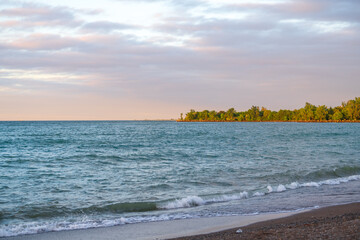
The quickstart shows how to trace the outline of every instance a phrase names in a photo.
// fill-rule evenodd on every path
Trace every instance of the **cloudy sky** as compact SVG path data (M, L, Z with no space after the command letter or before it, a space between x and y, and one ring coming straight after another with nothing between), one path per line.
M302 108L306 101L318 105L337 106L342 102L360 95L360 0L143 0L0 0L0 120L47 120L80 119L87 120L100 119L164 119L177 118L181 112L186 112L193 108L197 110L225 110L232 107L238 110L247 110L253 105L264 106L272 110Z

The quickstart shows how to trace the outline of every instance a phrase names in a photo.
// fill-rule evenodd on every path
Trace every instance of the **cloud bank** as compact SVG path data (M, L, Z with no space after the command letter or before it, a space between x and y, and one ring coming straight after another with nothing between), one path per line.
M205 0L181 1L123 1L107 0L98 5L90 0L88 5L74 6L66 1L50 5L40 1L28 1L1 1L0 6L0 107L5 110L0 114L0 119L112 119L177 118L179 113L187 111L191 108L202 109L226 109L234 106L237 110L247 109L252 105L260 105L273 109L302 107L306 100L315 104L337 105L342 101L360 95L360 67L359 1L340 1L331 0L311 1L230 1ZM139 16L143 15L147 17L133 19L132 15Z

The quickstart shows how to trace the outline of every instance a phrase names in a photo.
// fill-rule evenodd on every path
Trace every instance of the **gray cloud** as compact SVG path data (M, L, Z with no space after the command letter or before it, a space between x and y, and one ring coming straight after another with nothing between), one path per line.
M0 23L3 27L19 28L23 28L25 29L31 27L33 28L38 27L51 27L55 26L68 27L76 27L82 24L82 21L76 18L75 14L75 10L65 7L53 7L45 5L35 4L21 4L0 11L0 15L9 19L10 20Z
M163 19L162 23L146 29L174 36L190 36L190 39L184 41L184 46L174 47L156 44L150 40L139 40L132 36L125 35L120 31L136 27L105 20L96 22L83 22L77 36L68 37L51 34L34 35L11 41L0 46L0 66L10 69L40 70L46 73L69 73L87 80L80 83L85 86L83 91L96 92L100 94L121 95L151 101L181 102L187 106L197 108L222 108L234 106L240 109L248 107L254 104L263 105L268 102L273 105L266 106L275 109L286 102L288 108L300 106L306 101L316 101L320 104L338 104L347 95L359 95L360 84L358 80L360 59L360 34L356 13L358 3L354 1L299 1L286 5L239 5L208 10L219 12L236 11L253 13L246 19L223 19L196 17L185 11L171 18ZM34 22L45 20L54 21L66 20L82 22L67 8L47 8L44 14L34 13L40 9L32 8L22 17ZM314 29L314 21L347 21L350 25L343 30L323 31ZM189 10L200 2L187 1L176 7ZM5 12L10 19L20 12L14 10ZM282 22L289 19L305 19L302 23ZM321 99L334 99L331 103L321 102ZM36 88L44 83L37 81ZM46 11L53 11L50 17ZM29 83L26 88L32 88Z
M77 43L79 43L79 40L73 38L67 37L63 37L58 35L52 34L32 34L28 36L17 40L14 40L6 44L2 44L3 49L4 48L12 49L27 50L59 50L69 48L76 46Z
M124 29L137 28L134 26L128 25L114 22L106 21L98 21L96 22L90 22L83 25L82 29L87 32L95 32L108 33L114 30L120 30Z

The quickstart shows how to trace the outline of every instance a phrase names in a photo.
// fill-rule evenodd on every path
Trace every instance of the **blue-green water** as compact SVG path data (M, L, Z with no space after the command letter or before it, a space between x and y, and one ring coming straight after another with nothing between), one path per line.
M360 124L316 123L181 123L173 122L105 121L101 122L0 122L0 237L31 233L116 225L120 224L188 218L229 215L254 214L264 212L289 211L306 208L360 201Z

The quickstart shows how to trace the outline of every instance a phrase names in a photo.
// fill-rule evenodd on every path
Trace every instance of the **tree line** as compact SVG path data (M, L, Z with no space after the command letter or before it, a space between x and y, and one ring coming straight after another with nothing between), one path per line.
M231 108L226 111L211 111L207 110L201 111L196 111L192 109L183 117L183 113L177 121L182 121L191 122L195 121L220 122L224 122L247 121L251 122L272 121L286 121L309 122L331 122L360 121L360 97L357 97L353 100L349 100L346 102L342 102L343 105L332 108L324 105L318 106L313 105L307 102L303 108L292 110L286 110L272 111L263 107L253 106L248 110L243 112L238 112L233 108Z

